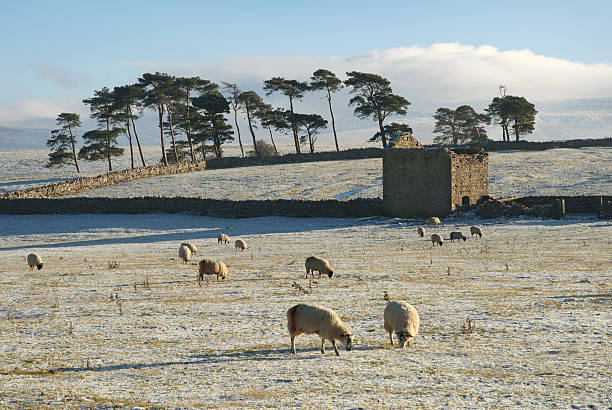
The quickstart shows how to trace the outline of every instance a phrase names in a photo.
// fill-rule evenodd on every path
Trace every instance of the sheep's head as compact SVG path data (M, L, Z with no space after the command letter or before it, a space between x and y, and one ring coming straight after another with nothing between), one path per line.
M329 270L328 272L328 276L330 279L333 275L334 274L332 270Z
M345 333L344 335L343 333L340 340L345 347L347 351L351 351L354 343L353 335L349 333Z
M406 344L410 345L410 341L412 338L408 332L399 332L397 333L399 341L399 346L400 348L404 348Z
M41 263L37 265L37 269L40 270L43 268L43 264Z

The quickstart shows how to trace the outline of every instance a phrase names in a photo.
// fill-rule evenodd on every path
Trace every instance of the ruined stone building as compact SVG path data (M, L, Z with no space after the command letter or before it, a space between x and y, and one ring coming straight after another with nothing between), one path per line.
M452 150L445 148L389 148L383 153L383 204L385 216L412 217L447 216L459 206L473 205L480 197L488 194L488 154L482 149L471 148Z

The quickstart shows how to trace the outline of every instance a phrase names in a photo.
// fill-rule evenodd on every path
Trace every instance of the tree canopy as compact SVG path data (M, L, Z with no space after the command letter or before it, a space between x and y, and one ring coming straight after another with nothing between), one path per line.
M502 127L503 141L510 141L510 135L509 128L513 129L515 136L515 140L519 142L520 136L532 132L535 128L535 117L537 113L535 109L535 105L529 102L523 97L505 95L502 97L495 97L490 104L486 111L494 121Z
M387 139L384 127L384 120L389 116L393 114L402 115L406 115L406 108L411 103L404 98L393 93L388 80L376 74L353 71L347 73L348 79L344 81L345 85L353 87L351 91L354 95L349 102L350 105L355 105L354 114L359 118L372 118L378 122L383 147L387 148Z
M52 137L47 141L46 145L54 150L49 155L49 160L46 167L62 166L68 164L73 163L78 173L80 173L76 150L76 137L73 130L81 126L80 116L75 113L67 113L65 112L58 115L56 119L56 124L61 127L52 131Z
M335 74L328 70L320 69L313 73L310 84L310 90L326 90L332 124L332 128L336 147L336 150L339 151L338 139L335 124L335 120L332 108L332 100L331 93L339 90L344 87L343 83Z
M474 142L486 141L487 139L485 124L490 124L490 117L485 114L478 114L470 105L463 105L454 110L447 108L439 108L434 115L435 125L433 132L438 135L434 138L434 143L441 143L462 144L469 141Z

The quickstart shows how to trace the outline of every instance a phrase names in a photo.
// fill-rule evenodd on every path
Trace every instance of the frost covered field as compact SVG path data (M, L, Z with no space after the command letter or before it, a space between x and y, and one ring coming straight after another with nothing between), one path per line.
M484 237L434 248L416 235L415 221L337 219L257 218L236 220L184 215L56 215L0 216L0 350L0 406L65 406L262 407L519 407L612 407L612 374L610 358L612 343L612 225L583 215L559 221L520 219L483 222ZM317 335L299 336L296 356L290 355L285 311L297 302L317 303L335 309L355 334L357 347L336 357L328 344L326 356L320 354ZM384 292L413 304L421 315L421 329L412 348L391 348L383 326ZM231 271L225 281L210 279L198 287L196 261L206 257L225 261ZM331 260L336 276L304 280L303 259L313 253ZM221 231L246 240L250 247L243 253L217 243L216 237ZM178 260L177 249L181 241L191 241L200 249L195 261L186 265ZM478 220L447 218L436 231L445 234L457 228L465 232ZM31 250L43 255L45 266L41 271L29 271L24 258ZM461 330L467 316L476 329L471 333ZM295 290L294 281L309 293Z
M382 159L319 162L229 169L209 170L176 176L164 176L135 181L80 193L76 196L190 196L229 199L327 199L331 198L346 199L361 197L382 197ZM585 195L608 194L612 192L612 148L583 148L579 149L558 149L543 151L514 151L490 153L489 177L490 181L490 194L495 197L508 197L524 195ZM42 151L20 151L0 154L0 193L46 184L74 177L74 172L69 168L48 170L44 166L46 152ZM104 161L92 164L83 164L84 175L96 175L105 172ZM146 153L152 165L159 157L159 148L146 146ZM117 169L129 167L126 156L117 162ZM235 147L229 147L228 152L233 155L239 155ZM287 145L282 152L291 152Z
M435 231L447 238L453 229L468 233L470 224L482 225L485 237L435 248L415 234L418 221L377 218L282 218L218 219L197 215L0 215L0 407L232 407L426 407L611 407L612 293L612 223L582 215L570 215L567 220L516 219L480 220L468 215L448 218ZM382 196L380 159L216 170L142 181L101 190L94 195L189 195L237 198L313 198ZM491 153L491 193L496 196L535 194L609 194L612 190L611 149L590 149ZM297 338L297 356L290 355L285 311L300 301L334 308L356 335L356 349L335 356L329 344L323 357L316 334ZM391 347L382 322L385 290L392 298L410 301L421 314L421 328L413 346L403 350ZM29 150L29 156L2 153L1 188L7 191L60 177L35 165L44 163L44 157ZM197 261L205 258L223 260L230 268L227 280L196 283ZM304 280L304 259L314 253L331 261L336 276ZM245 253L217 244L216 236L223 231L250 244ZM178 247L182 241L194 242L200 252L188 265L178 261ZM44 269L30 272L24 257L33 250L43 256ZM464 325L468 316L475 328L471 333ZM90 168L92 175L105 170Z

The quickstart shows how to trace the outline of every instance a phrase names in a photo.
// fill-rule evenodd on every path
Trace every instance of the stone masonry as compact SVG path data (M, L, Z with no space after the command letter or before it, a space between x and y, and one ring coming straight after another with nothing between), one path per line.
M452 151L446 148L424 149L387 149L383 155L383 205L385 216L410 217L447 216L459 206L473 205L477 200L488 193L488 154L482 149L467 149Z

